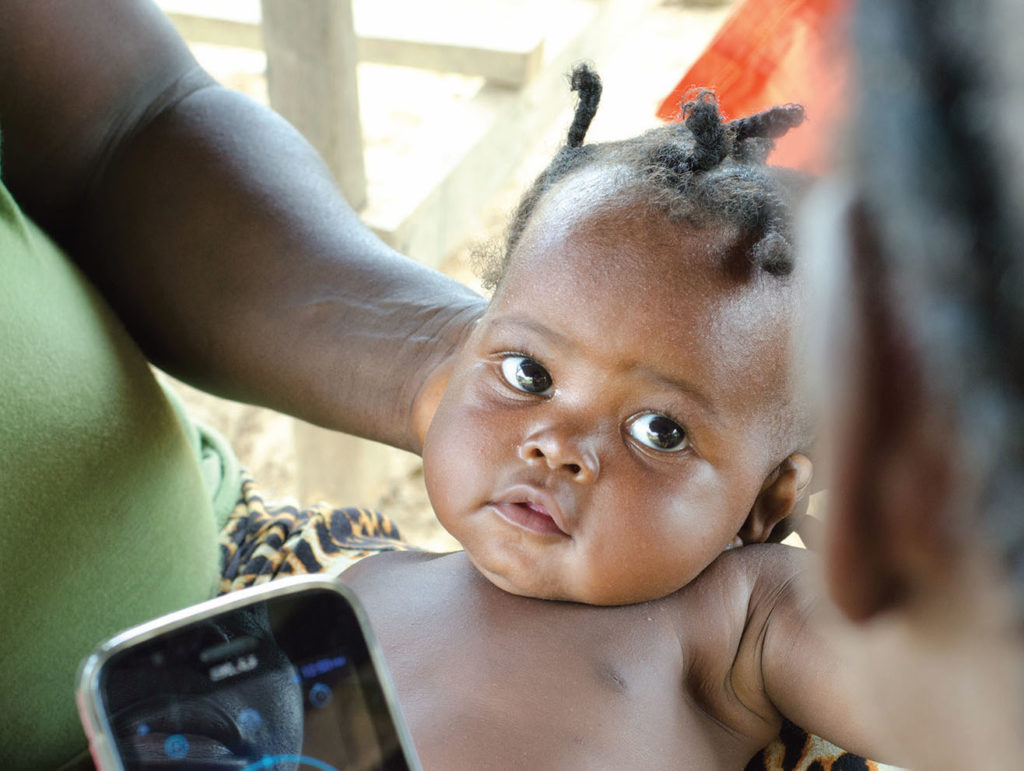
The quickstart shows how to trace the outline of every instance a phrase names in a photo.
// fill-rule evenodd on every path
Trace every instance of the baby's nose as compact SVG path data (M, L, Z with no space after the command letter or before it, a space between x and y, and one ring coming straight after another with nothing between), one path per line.
M599 470L599 462L597 452L583 441L563 435L553 430L546 430L534 434L521 443L518 449L518 456L530 465L544 463L550 470L567 472L577 483L588 483L596 480Z

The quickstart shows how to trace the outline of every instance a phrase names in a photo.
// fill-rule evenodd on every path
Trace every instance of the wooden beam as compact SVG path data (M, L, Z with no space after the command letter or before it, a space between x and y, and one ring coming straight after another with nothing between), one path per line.
M419 18L395 24L384 12L385 6L367 5L365 13L355 15L356 56L359 61L388 65L405 66L482 77L496 84L509 87L521 87L530 82L540 69L544 55L542 34L518 20L515 24L499 23L502 35L495 35L495 23L487 23L482 16L465 19L455 26L445 26L444 15L430 23L421 23ZM246 0L198 3L194 0L161 0L161 5L184 38L189 42L261 50L263 45L258 7ZM293 2L294 7L301 8L301 2Z
M267 84L271 106L301 131L327 162L347 199L354 208L361 208L366 203L366 182L356 72L355 37L350 0L261 0L264 47L267 55Z
M497 85L524 87L540 69L544 52L544 33L534 14L526 12L522 0L431 0L427 3L389 0L355 0L355 26L360 42L359 55L360 61L407 66L472 76L481 76Z
M543 59L543 42L537 39L527 50L501 50L477 46L434 42L396 37L374 36L360 36L357 41L358 59L362 61L380 64L405 66L473 76L480 76L496 84L516 88L524 86L538 73Z

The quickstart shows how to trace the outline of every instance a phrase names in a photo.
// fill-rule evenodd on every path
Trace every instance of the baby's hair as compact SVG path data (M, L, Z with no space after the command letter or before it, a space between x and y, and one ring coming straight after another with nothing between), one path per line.
M792 104L772 108L752 116L724 122L714 95L710 90L695 91L682 106L682 122L665 125L624 141L585 144L586 135L597 110L602 90L601 79L588 64L576 65L570 77L570 88L580 96L565 143L522 198L508 228L503 251L486 259L480 267L485 288L496 289L535 209L548 191L577 171L596 166L621 169L625 190L640 194L648 203L663 210L670 221L685 222L697 226L715 223L738 225L750 263L772 276L785 277L793 271L791 204L807 186L805 176L791 170L766 166L766 159L774 141L804 120L803 107Z

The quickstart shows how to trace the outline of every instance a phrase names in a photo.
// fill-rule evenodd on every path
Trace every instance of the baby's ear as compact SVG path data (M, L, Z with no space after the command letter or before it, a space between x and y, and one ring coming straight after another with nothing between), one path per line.
M745 521L738 534L744 544L761 543L767 541L775 525L792 513L797 504L804 496L808 490L813 473L813 462L803 453L793 453L780 463L766 479Z

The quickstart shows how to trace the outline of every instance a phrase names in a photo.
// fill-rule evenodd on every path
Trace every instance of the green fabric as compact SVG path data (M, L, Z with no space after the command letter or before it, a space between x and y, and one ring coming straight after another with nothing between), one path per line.
M0 523L4 542L0 555L0 682L1 768L54 768L81 751L85 743L74 705L75 677L80 660L107 636L142 621L212 596L218 577L217 531L238 491L238 469L232 455L215 436L182 423L141 354L101 298L57 247L22 213L6 188L0 183Z
M223 528L240 497L243 471L235 453L226 440L212 428L201 423L190 416L180 398L173 388L161 382L166 396L176 412L194 456L200 460L200 469L212 506L217 532Z

